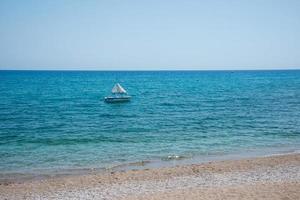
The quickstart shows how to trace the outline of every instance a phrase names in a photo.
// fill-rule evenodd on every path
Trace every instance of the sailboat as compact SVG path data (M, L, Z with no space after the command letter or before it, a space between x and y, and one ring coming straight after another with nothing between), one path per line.
M108 103L110 103L125 102L130 101L131 97L131 96L128 95L126 90L118 83L112 88L111 94L112 92L112 95L104 98L104 101Z

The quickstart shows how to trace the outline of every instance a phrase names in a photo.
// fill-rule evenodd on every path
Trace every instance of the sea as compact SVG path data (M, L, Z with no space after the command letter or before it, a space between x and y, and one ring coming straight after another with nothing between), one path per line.
M300 70L275 70L273 71L0 71L0 177L5 178L15 175L52 175L83 172L91 170L123 169L128 168L171 166L189 163L198 163L214 160L230 159L300 152ZM120 83L132 98L130 102L110 104L103 102L104 97L109 95L115 83Z

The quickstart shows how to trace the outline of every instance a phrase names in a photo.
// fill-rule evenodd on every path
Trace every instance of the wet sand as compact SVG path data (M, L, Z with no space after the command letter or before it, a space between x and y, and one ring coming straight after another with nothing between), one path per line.
M123 172L115 172L109 171L100 173L62 177L50 178L39 180L30 180L19 182L1 183L0 188L0 199L108 199L162 199L166 200L171 199L275 199L300 199L300 154L291 154L289 155L283 155L240 160L232 160L213 162L202 164L154 169L134 170Z

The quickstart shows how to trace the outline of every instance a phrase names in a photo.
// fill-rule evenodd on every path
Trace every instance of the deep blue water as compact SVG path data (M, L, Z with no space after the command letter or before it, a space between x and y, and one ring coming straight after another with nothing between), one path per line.
M300 150L300 70L290 71L211 71L137 72L97 72L31 71L0 71L0 173L45 170L76 169L96 167L97 168L107 167L144 160L163 160L174 155L188 158L203 157L210 155L224 155L270 150ZM129 93L132 97L132 102L121 104L107 104L103 102L103 98L110 93L111 88L118 81Z

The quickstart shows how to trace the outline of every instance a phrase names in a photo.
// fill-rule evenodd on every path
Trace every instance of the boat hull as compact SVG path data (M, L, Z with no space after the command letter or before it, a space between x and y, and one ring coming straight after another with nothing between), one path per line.
M129 96L125 96L123 97L105 97L104 101L107 103L119 103L131 101L130 100L131 97Z

